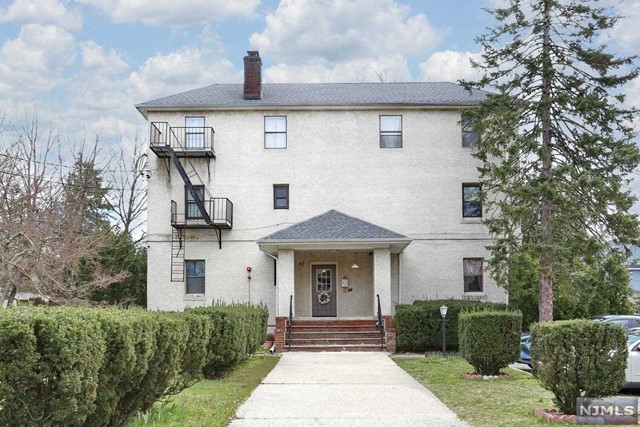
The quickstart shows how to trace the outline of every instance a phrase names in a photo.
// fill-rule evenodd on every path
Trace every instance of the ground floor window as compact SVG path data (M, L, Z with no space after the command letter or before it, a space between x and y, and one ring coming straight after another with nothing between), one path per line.
M464 292L483 292L483 258L464 258L463 261L464 287Z
M205 294L205 260L187 260L186 263L186 294Z

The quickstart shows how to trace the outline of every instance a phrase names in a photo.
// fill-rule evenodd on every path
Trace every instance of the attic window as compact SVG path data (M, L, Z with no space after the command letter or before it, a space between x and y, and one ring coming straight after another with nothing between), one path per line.
M265 148L270 149L283 149L287 148L287 116L264 116L265 142Z
M380 116L380 148L402 148L402 116Z

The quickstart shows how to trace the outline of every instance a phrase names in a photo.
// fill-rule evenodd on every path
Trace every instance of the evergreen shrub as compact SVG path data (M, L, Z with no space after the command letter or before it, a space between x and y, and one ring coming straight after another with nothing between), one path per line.
M522 326L522 313L518 311L507 311L483 310L483 311L460 312L458 323L459 346L461 354L474 368L476 373L483 375L498 375L501 369L507 367L509 363L517 361L520 350L520 338Z
M220 373L257 350L265 338L268 314L264 307L216 304L212 307L190 310L184 313L149 312L139 309L27 307L0 309L0 426L123 426L133 414L149 410L154 403L178 392L202 378L204 372Z
M617 394L625 383L625 372L628 354L626 333L620 325L590 320L568 320L534 324L531 329L531 347L532 367L534 374L539 380L542 386L555 394L554 402L560 411L575 415L577 397L602 397Z
M395 319L397 347L398 351L415 352L437 351L442 349L442 318L440 312L440 307L445 304L448 308L446 319L446 338L447 350L458 351L458 316L461 311L488 309L503 310L507 308L506 304L466 300L450 300L418 300L411 304L401 304L396 306L396 315Z

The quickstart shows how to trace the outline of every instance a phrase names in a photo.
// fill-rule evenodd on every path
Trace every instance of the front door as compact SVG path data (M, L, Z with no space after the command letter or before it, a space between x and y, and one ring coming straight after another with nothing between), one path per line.
M314 265L312 268L312 317L337 317L336 292L336 269L335 265Z

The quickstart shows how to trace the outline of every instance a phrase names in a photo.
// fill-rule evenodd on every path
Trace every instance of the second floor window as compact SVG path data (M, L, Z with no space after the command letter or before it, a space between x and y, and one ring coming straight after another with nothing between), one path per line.
M189 190L185 187L186 197L186 201L185 205L186 207L185 211L186 215L186 219L202 219L202 214L197 205L193 196ZM204 203L204 186L194 186L194 189L200 200Z
M481 186L478 184L463 184L462 188L463 216L465 218L482 218Z
M185 117L185 148L190 149L200 149L204 148L205 132L204 134L205 118L203 117Z
M463 112L461 117L462 139L462 146L464 147L471 148L476 147L479 140L479 134L473 130L472 125L472 118Z
M287 148L287 120L286 116L264 116L265 136L265 148L270 149L282 149Z
M273 188L274 198L274 209L289 209L289 184L274 184Z

